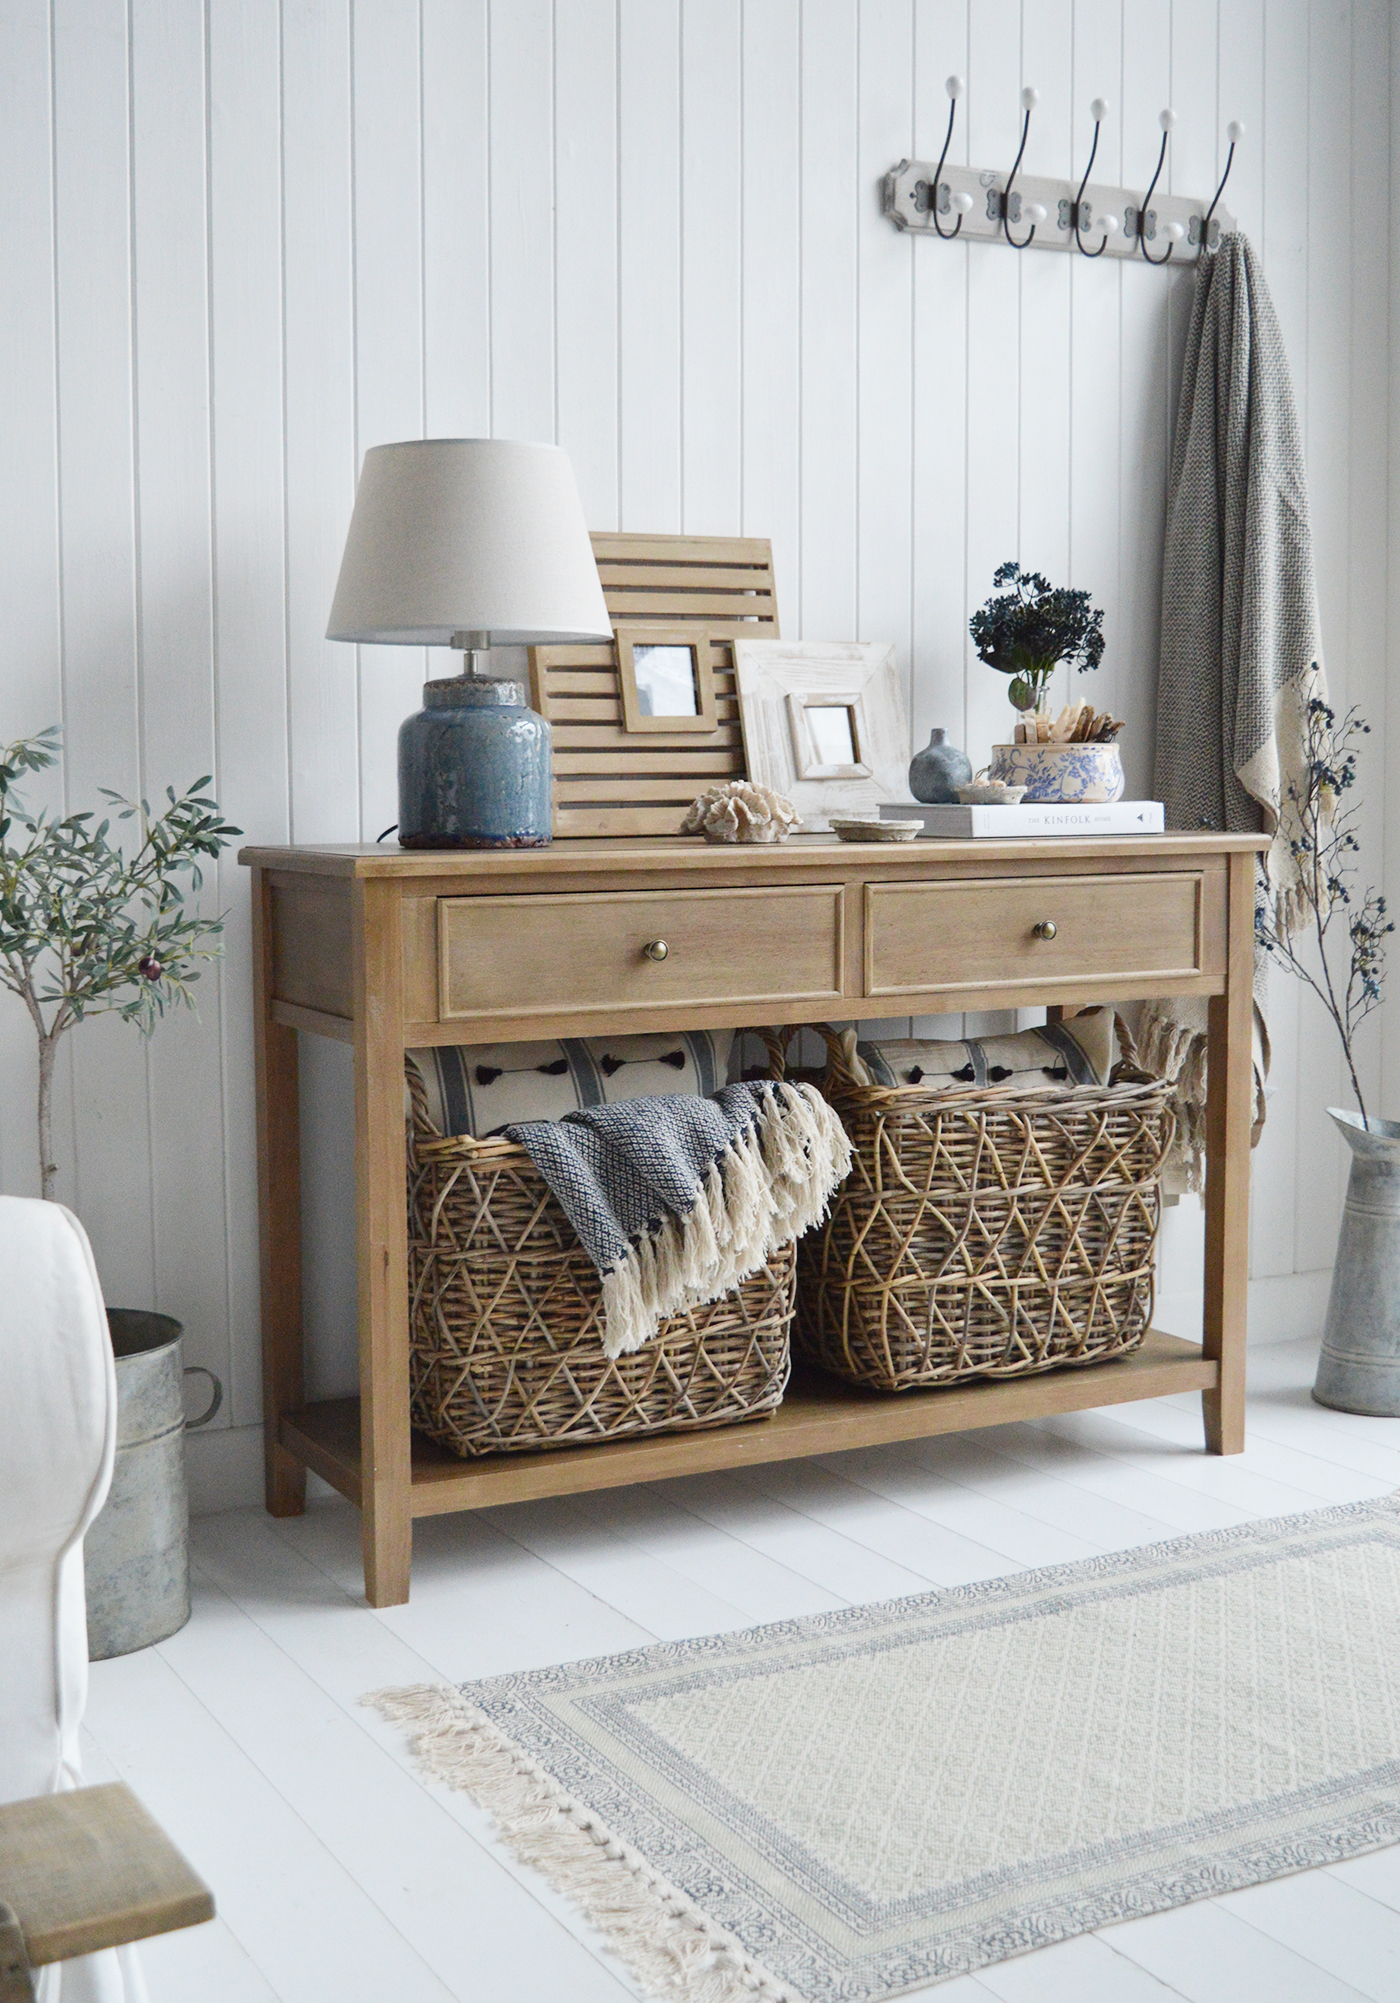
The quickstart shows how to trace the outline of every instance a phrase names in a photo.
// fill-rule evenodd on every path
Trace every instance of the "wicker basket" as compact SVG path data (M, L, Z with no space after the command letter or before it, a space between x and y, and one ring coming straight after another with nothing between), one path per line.
M1011 1376L1121 1356L1139 1345L1149 1324L1154 1292L1154 1251L1160 1220L1160 1173L1174 1130L1167 1084L1120 1065L1110 1086L933 1090L860 1086L850 1077L835 1032L826 1032L829 1062L824 1084L852 1140L855 1163L823 1226L800 1243L796 1351L848 1380L887 1390Z
M637 1352L610 1361L603 1353L601 1285L568 1220L525 1150L503 1139L444 1138L431 1126L416 1069L410 1064L409 1192L410 1376L412 1425L461 1456L577 1445L644 1434L718 1426L767 1415L779 1405L789 1372L789 1339L794 1307L795 1254L789 1245L756 1273L711 1303L666 1320L656 1338Z

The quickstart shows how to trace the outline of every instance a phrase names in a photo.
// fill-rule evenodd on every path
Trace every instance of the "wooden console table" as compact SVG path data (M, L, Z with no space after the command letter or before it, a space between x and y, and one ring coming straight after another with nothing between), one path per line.
M408 1599L413 1517L803 1455L1200 1388L1210 1451L1242 1450L1250 1112L1254 857L1260 837L1212 835L848 846L814 835L775 848L720 848L681 838L557 842L546 850L439 854L372 847L245 848L253 879L267 1507L276 1516L301 1512L309 1467L362 1508L366 1595L378 1607ZM1131 1358L1013 1380L882 1397L801 1372L772 1419L709 1432L463 1461L410 1434L403 1049L427 1045L1117 1001L1168 994L1209 996L1209 1131L1203 1344L1151 1332ZM303 1384L297 1030L341 1039L354 1046L360 1397L306 1405ZM662 938L669 952L651 959L644 948Z

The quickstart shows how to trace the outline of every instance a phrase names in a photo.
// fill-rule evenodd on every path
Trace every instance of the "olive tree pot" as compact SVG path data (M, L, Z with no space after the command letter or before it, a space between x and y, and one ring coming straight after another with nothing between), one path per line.
M84 1539L84 1567L90 1659L96 1661L130 1653L177 1632L190 1617L188 1509L184 1456L183 1378L196 1372L210 1378L214 1390L207 1410L189 1425L203 1425L215 1416L223 1394L218 1379L200 1366L182 1367L180 1322L155 1312L113 1309L107 1312L117 1378L117 1443L109 1496Z
M1366 1122L1359 1113L1333 1108L1328 1111L1353 1153L1320 1358L1312 1396L1322 1405L1348 1412L1379 1416L1400 1416L1400 1122L1372 1118Z

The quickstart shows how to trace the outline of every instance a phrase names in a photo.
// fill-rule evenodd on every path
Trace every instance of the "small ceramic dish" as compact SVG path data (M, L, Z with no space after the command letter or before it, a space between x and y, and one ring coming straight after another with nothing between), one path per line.
M899 842L913 840L922 832L924 824L921 820L882 820L833 818L831 822L832 831L844 842Z
M1027 790L1026 786L987 780L980 780L970 785L957 787L958 802L962 804L990 804L1013 805L1020 804Z

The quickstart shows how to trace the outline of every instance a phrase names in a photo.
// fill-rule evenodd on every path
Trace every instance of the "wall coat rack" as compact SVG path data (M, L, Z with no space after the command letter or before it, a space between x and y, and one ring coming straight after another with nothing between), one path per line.
M1084 173L1078 181L1022 176L1020 169L1038 93L1029 86L1021 92L1022 121L1020 145L1009 173L947 164L963 79L953 75L945 84L951 103L943 150L936 164L902 161L883 178L884 209L899 229L942 238L1006 243L1020 251L1032 246L1075 251L1087 257L1141 258L1151 264L1188 264L1218 247L1222 233L1234 229L1235 217L1218 207L1244 127L1237 121L1227 127L1229 149L1224 172L1209 206L1203 199L1157 193L1176 116L1167 108L1159 115L1161 141L1155 173L1145 192L1090 182L1108 104L1101 98L1092 102L1093 139Z

